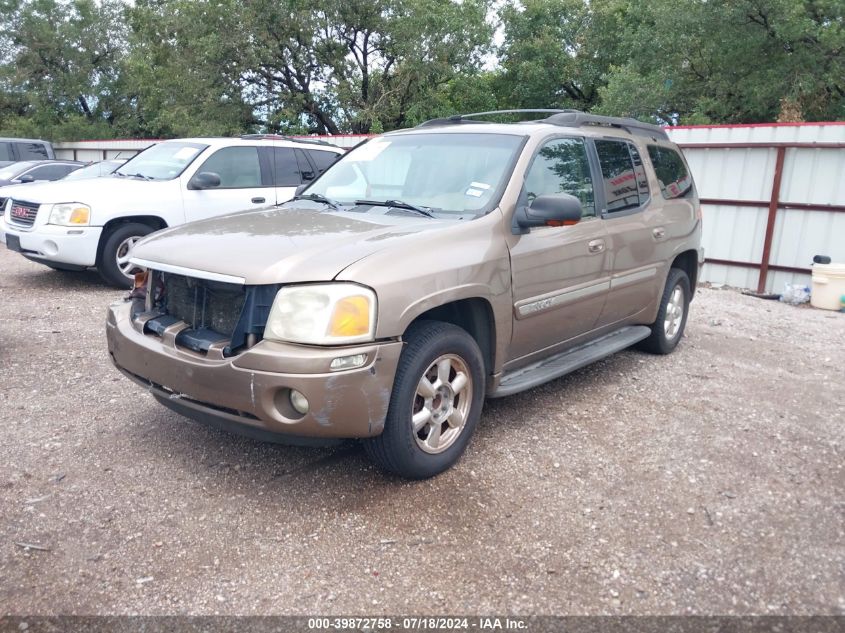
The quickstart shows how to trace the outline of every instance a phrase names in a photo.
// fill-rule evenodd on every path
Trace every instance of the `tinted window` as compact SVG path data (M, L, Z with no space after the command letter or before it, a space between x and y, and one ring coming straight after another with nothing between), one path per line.
M64 165L47 165L33 169L26 173L26 175L30 175L36 180L46 180L50 181L62 178L76 168L72 165L62 164Z
M290 148L274 148L272 153L273 169L275 180L275 185L280 187L291 186L299 186L302 182L299 165L294 150Z
M648 180L644 166L639 152L634 145L629 143L628 147L633 163L640 205L644 204L648 201L649 195L649 191Z
M262 186L258 147L230 147L217 150L196 172L211 172L219 175L221 182L218 189L233 188L254 188Z
M654 167L661 189L664 198L668 199L681 197L691 190L692 181L682 159L677 152L670 148L648 145L648 151L650 159Z
M634 166L628 143L621 141L612 141L600 140L595 142L601 168L608 212L616 212L639 207L641 203Z
M17 149L20 155L19 160L30 160L47 159L49 158L47 150L43 144L37 143L16 143Z
M322 173L338 159L340 155L333 152L314 150L305 150L317 168L318 174Z
M594 192L586 149L583 141L579 139L557 139L544 144L526 174L525 189L529 203L539 195L566 193L577 197L582 202L582 216L595 216Z
M14 159L11 152L11 143L5 142L0 142L0 161L13 161Z

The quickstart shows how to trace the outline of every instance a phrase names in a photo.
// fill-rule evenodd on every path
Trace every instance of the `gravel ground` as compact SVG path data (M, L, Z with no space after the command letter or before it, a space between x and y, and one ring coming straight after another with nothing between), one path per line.
M684 340L673 356L653 357L630 350L530 392L488 403L470 449L456 468L432 480L412 483L384 476L369 465L356 443L328 450L265 445L203 428L168 411L114 370L107 358L104 336L105 305L124 294L104 287L93 273L58 273L28 262L4 249L0 253L0 359L3 438L0 461L0 614L491 614L845 614L845 430L845 315L750 298L731 290L700 289Z

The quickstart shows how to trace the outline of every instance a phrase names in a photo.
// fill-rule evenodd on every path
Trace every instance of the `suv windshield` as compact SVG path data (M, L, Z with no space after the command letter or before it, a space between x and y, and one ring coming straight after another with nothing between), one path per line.
M467 133L413 133L401 135L378 137L352 151L325 172L323 176L304 192L305 196L319 195L341 204L366 206L374 203L406 210L411 205L439 213L470 214L477 215L489 210L498 199L501 187L524 137L516 135Z
M132 158L113 173L117 176L132 176L140 178L155 180L168 180L178 177L207 146L199 143L172 141L168 141L153 145Z

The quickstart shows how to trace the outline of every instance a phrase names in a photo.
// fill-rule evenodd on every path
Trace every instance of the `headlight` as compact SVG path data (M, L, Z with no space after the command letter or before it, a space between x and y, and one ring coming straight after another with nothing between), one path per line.
M90 224L91 208L87 205L79 203L62 203L53 205L48 222L50 224L68 226L86 226Z
M310 344L344 344L374 340L376 312L376 294L368 288L350 283L332 283L284 287L278 292L271 309L263 337L274 340Z

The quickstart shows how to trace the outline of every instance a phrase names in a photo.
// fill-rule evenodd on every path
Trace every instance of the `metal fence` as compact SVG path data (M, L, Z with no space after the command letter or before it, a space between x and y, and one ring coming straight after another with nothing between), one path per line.
M761 291L781 291L786 283L809 283L810 264L815 254L829 255L835 262L845 262L845 122L716 126L680 126L667 128L670 137L683 148L697 185L703 206L704 227L703 242L707 259L702 274L702 280ZM131 156L157 141L153 140L112 140L55 143L57 157L90 160ZM352 147L367 137L360 135L341 135L322 138L342 147Z

